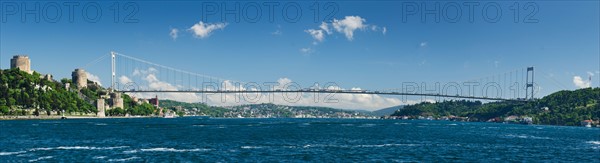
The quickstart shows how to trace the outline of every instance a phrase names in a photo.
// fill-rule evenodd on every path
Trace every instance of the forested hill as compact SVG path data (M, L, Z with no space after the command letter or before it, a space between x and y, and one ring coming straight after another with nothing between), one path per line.
M356 111L343 110L325 107L297 106L278 105L269 103L259 104L251 104L232 106L227 107L211 106L201 103L188 103L169 100L162 100L160 104L163 107L180 112L184 112L188 115L207 115L213 117L243 117L266 118L345 118L368 117L366 114Z
M394 116L430 116L437 117L454 115L452 116L468 117L470 121L487 121L491 119L502 119L509 116L525 116L532 117L535 124L562 125L579 125L582 120L591 120L598 121L600 118L600 88L587 88L571 91L560 91L530 102L499 102L483 103L476 101L448 101L436 103L423 103L407 106L391 115Z
M40 74L34 71L32 74L16 69L9 69L7 70L0 70L0 115L41 115L45 114L50 115L51 112L58 113L65 111L71 113L88 114L97 112L96 108L86 101L80 98L77 93L68 91L65 87L65 83L58 82L42 78ZM69 80L65 80L65 82L70 82Z
M5 70L0 70L0 116L38 115L61 115L63 111L69 115L79 115L96 116L97 110L95 102L99 97L99 93L106 93L106 89L88 80L88 84L86 88L78 90L71 79L61 79L60 81L50 80L41 76L38 72L33 72L32 74L16 69L9 69ZM157 110L151 104L145 103L137 103L132 101L132 98L123 93L124 108L114 108L106 111L106 115L111 116L140 115L148 116L149 115L158 115ZM69 82L69 89L65 88Z

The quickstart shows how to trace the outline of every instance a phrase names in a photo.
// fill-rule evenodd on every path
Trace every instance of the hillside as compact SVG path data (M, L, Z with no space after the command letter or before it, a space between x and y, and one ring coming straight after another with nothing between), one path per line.
M401 106L395 106L387 108L385 108L377 110L371 112L372 115L377 116L384 116L392 114L398 110L402 109L403 107L404 109L404 105L399 105Z
M587 88L573 91L560 91L537 100L526 102L494 102L482 104L480 101L448 101L436 103L421 103L414 105L409 105L391 115L394 116L431 116L435 117L450 116L468 117L470 121L486 121L494 119L502 119L511 116L525 116L532 117L535 124L559 125L568 125L570 126L577 125L584 120L590 120L598 121L600 118L600 88Z
M69 91L65 88L65 83L44 79L39 73L35 72L31 74L15 69L10 69L6 70L0 70L0 115L8 116L25 115L44 115L59 114L64 111L65 112L75 114L95 114L97 111L95 107L87 101L80 98L77 93Z
M97 110L94 99L99 99L99 92L106 92L106 89L94 84L88 80L88 87L78 90L70 79L62 79L58 81L42 78L40 74L36 72L30 74L18 69L10 69L6 70L0 70L0 116L51 115L60 115L64 112L68 115L77 115L96 116ZM158 115L157 111L152 105L145 103L135 103L127 94L122 95L124 103L124 108L116 108L106 111L106 115L113 116L138 115ZM71 85L67 90L66 86L67 84Z
M213 117L242 117L265 118L343 118L362 117L366 117L367 115L358 111L352 111L323 107L299 106L293 106L270 104L271 103L261 104L252 104L233 106L223 107L211 106L201 103L186 103L169 100L161 101L161 107L165 107L169 109L184 112L188 115L207 115Z

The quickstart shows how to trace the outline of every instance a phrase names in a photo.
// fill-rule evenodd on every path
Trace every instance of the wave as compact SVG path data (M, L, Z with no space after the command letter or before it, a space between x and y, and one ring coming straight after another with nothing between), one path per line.
M50 159L54 157L52 156L43 156L45 157L40 157L36 159L29 160L29 162L36 162L41 160Z
M585 143L595 144L596 145L600 145L600 141L588 141Z
M330 148L372 148L389 147L408 146L417 146L420 144L374 144L356 145L335 145L317 144L308 144L301 147L304 148L321 148L325 147Z
M120 162L129 161L131 160L140 159L140 157L135 157L136 156L132 157L119 159L109 159L108 162Z
M28 151L19 151L15 152L0 152L0 156L1 156L16 155L25 153Z
M29 151L43 151L52 150L55 148L33 148L31 149L27 150Z
M107 157L108 156L94 156L93 159L103 159Z
M55 149L64 150L108 150L117 149L126 148L130 146L125 146L107 147L98 147L80 146L60 146L55 148Z
M589 141L585 142L592 145L592 149L600 149L600 141Z
M521 134L523 135L517 135L509 134L505 136L515 138L531 139L544 139L548 140L553 138L547 137L542 137L527 135Z
M381 144L379 145L357 145L352 147L356 147L369 148L386 147L399 146L416 146L419 144Z
M33 148L26 150L29 151L39 151L58 150L109 150L116 149L127 148L130 146L124 146L106 147L99 147L81 146L60 146L58 147L47 147ZM1 156L3 154L1 153L0 153Z
M146 148L148 149L131 150L125 151L122 153L131 154L129 153L146 152L197 152L204 151L208 151L211 149L202 149L198 148L192 149L184 149L166 148Z
M259 149L264 147L256 146L242 146L239 148L246 149Z
M368 123L369 124L363 124L357 127L372 127L376 126L376 124L372 124Z

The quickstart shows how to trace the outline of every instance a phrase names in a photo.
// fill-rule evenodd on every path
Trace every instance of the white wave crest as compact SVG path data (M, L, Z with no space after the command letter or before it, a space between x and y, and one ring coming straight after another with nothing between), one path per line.
M129 161L131 160L140 159L140 157L135 157L136 156L132 157L119 159L109 159L108 162L120 162Z
M0 156L14 155L26 153L28 151L19 151L15 152L0 152Z
M115 149L126 148L129 146L125 146L107 147L99 147L81 146L60 146L55 148L55 149L64 150L110 150Z
M246 149L259 149L264 147L256 146L242 146L239 148Z
M124 151L123 153L129 154L133 153L142 152L197 152L204 151L208 151L211 149L202 149L198 148L192 149L182 149L168 148L164 148L160 147L162 148L149 148L145 149L133 150Z
M587 143L598 145L600 145L600 141L587 141Z
M40 157L36 159L29 160L29 162L36 162L41 160L50 159L54 157L52 156L43 156L45 157Z

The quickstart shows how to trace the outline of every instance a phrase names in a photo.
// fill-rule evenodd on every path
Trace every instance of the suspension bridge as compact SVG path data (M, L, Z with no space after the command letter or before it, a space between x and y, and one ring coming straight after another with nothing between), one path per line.
M104 55L85 66L96 63L110 56L111 62L111 80L110 91L133 94L155 94L174 93L197 94L276 94L303 93L326 94L354 94L400 96L430 97L439 98L503 101L526 101L534 99L534 67L529 67L498 74L460 82L451 82L444 84L443 88L439 83L432 85L423 85L426 83L403 83L401 88L378 90L351 90L341 89L335 85L330 85L322 87L316 85L306 88L301 87L297 84L289 84L285 86L273 86L266 89L261 89L261 85L255 82L244 82L221 78L183 70L159 64L116 52L112 52L108 55ZM481 92L475 91L475 87L480 87ZM468 89L465 94L464 87Z

